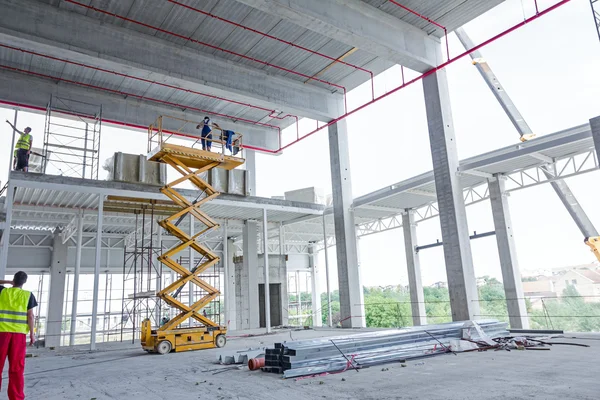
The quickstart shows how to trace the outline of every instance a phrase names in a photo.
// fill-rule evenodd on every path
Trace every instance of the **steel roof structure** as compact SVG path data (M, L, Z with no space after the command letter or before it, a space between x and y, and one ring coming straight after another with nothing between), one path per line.
M503 175L508 181L507 190L517 190L593 171L599 168L589 124L585 124L463 160L460 164L460 177L467 205L490 199L486 182L495 175ZM95 233L98 194L163 200L164 196L154 186L116 182L85 180L73 178L11 172L11 180L16 186L11 228L27 232L47 232L59 228L68 231L73 225L79 209L84 211L84 232ZM290 252L306 253L309 243L314 243L321 249L324 243L324 224L329 247L335 243L332 210L322 205L224 194L204 207L208 213L222 223L227 222L229 236L240 237L245 219L262 220L262 207L269 209L269 246L272 251L278 252L281 226L284 243ZM386 187L355 199L353 205L358 237L401 227L400 215L408 209L417 210L417 222L438 216L437 201L433 173L431 171ZM130 235L136 231L135 215L131 213L106 211L116 202L106 201L103 228L105 234ZM548 166L555 176L549 179L539 168ZM194 199L196 192L183 189L185 195ZM221 233L217 233L206 240L219 239ZM188 230L188 220L183 220L182 227ZM2 196L0 205L6 200Z

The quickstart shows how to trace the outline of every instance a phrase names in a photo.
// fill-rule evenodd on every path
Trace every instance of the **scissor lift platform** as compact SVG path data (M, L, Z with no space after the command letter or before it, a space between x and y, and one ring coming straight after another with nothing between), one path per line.
M179 275L178 279L156 294L169 305L179 310L179 314L156 329L152 329L150 320L144 320L141 329L141 340L143 349L149 352L166 354L172 351L176 352L221 347L225 345L227 328L202 315L199 311L217 297L220 293L218 289L210 285L199 277L202 272L218 263L220 258L206 247L199 243L198 239L219 225L199 208L204 204L221 194L199 175L214 168L233 169L246 161L242 158L166 143L162 143L148 155L148 160L169 164L182 175L159 190L172 200L181 209L169 217L159 222L159 225L182 242L158 257L159 261ZM176 298L183 287L190 282L199 286L205 294L190 307ZM201 255L201 262L190 271L175 261L176 254L190 247ZM190 214L206 226L200 232L192 236L180 229L176 221L186 214ZM202 192L197 201L193 202L176 191L175 186L188 180ZM199 322L201 326L182 328L181 324L191 318Z

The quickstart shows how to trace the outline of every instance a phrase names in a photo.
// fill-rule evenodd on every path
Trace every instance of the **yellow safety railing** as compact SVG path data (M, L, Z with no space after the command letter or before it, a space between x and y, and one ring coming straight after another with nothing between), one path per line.
M210 144L211 151L223 154L224 156L226 150L230 150L231 155L236 155L243 147L242 141L243 135L237 132L220 127L217 123L208 124L211 128L211 133L204 138L201 135L201 130L205 123L201 122L165 115L160 115L148 128L148 146L147 150L149 153L154 149L167 142L174 137L180 136L195 140L190 147L195 148L201 145L203 140L206 144ZM164 128L168 125L168 129Z

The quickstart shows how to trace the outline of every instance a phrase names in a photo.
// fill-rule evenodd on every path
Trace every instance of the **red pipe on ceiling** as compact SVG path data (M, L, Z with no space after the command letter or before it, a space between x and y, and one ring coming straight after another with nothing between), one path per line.
M290 143L284 146L280 146L279 150L272 150L254 146L245 145L244 148L274 154L282 152L285 149L303 140L317 132L369 106L434 73L465 57L474 51L478 50L541 17L554 10L570 2L572 0L562 0L557 3L542 11L537 12L535 15L524 20L466 51L425 73L362 105L352 111L348 112ZM105 120L109 123L143 129L148 128L116 121ZM43 76L45 75L22 70L21 71L25 73ZM46 110L42 108L25 105L24 107L41 110ZM24 106L17 103L12 103L4 101L0 101L5 104ZM110 89L98 88L100 89L123 94L123 92L115 91ZM93 87L93 85L82 84L73 81L72 83L87 86ZM153 100L146 97L133 95L143 99ZM12 70L20 70L10 67L0 66ZM175 132L169 132L177 135L186 136ZM46 76L52 79L63 79ZM164 102L159 99L158 102Z
M302 73L264 61L213 45L179 34L154 26L113 13L88 5L72 0L63 0L66 2L92 10L128 22L132 23L170 35L220 51L261 64L309 79L317 81L322 83L343 90L344 100L346 96L346 87L333 83Z
M149 97L126 92L118 90L101 87L99 86L71 80L57 77L51 75L39 73L22 69L0 64L0 68L2 68L13 71L50 79L54 80L91 88L108 92L128 97L132 97L167 105L181 109L188 109L203 113L226 117L224 114L216 113L194 107ZM249 120L244 121L241 117L236 120L258 124L272 128L280 132L280 128L278 126L261 123Z
M175 0L166 0L169 2L193 11L235 26L260 35L283 43L288 45L311 53L325 58L337 63L339 63L367 73L373 76L372 71L366 69L325 54L310 49L296 44L294 43L257 30L213 14L180 2Z
M326 127L346 118L351 115L387 97L412 84L419 81L428 76L435 73L440 70L461 59L473 52L480 49L537 19L558 8L570 2L572 0L562 0L542 11L537 12L534 16L528 18L518 23L474 47L443 63L429 71L403 84L380 96L362 105L355 109L350 111L301 137L275 151L251 146L245 146L246 148L259 151L276 154L293 145L303 140Z
M276 111L267 108L256 106L250 104L224 98L187 89L172 85L154 81L106 69L85 64L40 53L3 44L0 43L0 47L22 52L28 54L66 63L118 76L140 81L151 84L155 84L161 86L189 93L230 102L237 104L262 110L269 112L269 117L276 119L283 119L294 116L289 114L282 117L276 117L271 115ZM228 118L233 120L237 120L252 124L265 126L271 128L276 127L273 125L247 119L226 114L207 111L205 112L209 114Z

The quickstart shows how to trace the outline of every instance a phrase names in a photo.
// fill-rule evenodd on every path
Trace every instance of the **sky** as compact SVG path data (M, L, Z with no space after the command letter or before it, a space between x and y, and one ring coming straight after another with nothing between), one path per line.
M483 48L483 55L535 133L540 136L584 123L600 113L597 100L600 87L600 46L588 0L573 0L566 5ZM416 83L347 118L353 195L357 197L432 169L422 85ZM583 242L583 237L548 184L511 193L509 200L520 267L524 275L541 269L590 263L596 259ZM447 67L458 152L461 159L517 143L518 135L469 59L465 58ZM323 130L285 150L281 156L257 154L257 194L264 197L281 196L285 191L314 186L331 193L331 185L327 131ZM407 275L402 230L398 229L362 238L359 247L362 281L365 286L407 285ZM464 27L475 43L479 43L533 14L533 0L509 0ZM107 159L116 151L138 154L146 153L146 134L140 131L131 131L105 125L102 131L101 160ZM501 277L496 240L494 236L471 241L476 276ZM598 171L567 179L568 183L593 222L600 226L600 208L596 207L594 183L598 181ZM421 269L424 285L446 280L442 247L420 251ZM469 231L484 232L494 230L489 202L483 202L467 208ZM19 112L18 128L33 127L34 145L41 145L45 115ZM418 224L418 244L426 244L441 240L439 220L435 218ZM400 67L394 67L375 78L376 95L382 94L400 85ZM11 150L8 125L4 125L0 139L0 181L6 181ZM370 87L367 83L348 94L350 110L370 99ZM332 289L337 288L335 248L330 248L329 254ZM462 53L464 49L452 33L449 38L451 56ZM325 291L323 251L317 257L321 291ZM0 119L13 121L14 110L0 108ZM305 121L300 128L300 135L313 129L315 121ZM284 132L284 143L296 135L294 126ZM558 0L538 0L541 10L553 4ZM409 71L406 78L417 76Z

